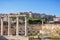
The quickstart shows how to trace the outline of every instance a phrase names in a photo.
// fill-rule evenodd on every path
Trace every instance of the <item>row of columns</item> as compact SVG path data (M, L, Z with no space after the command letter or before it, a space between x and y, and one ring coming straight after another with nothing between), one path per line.
M16 36L20 35L19 34L19 27L18 29L19 25L19 19L17 15L16 20L17 20L16 23ZM8 36L10 36L10 32L11 22L9 15L8 17ZM1 35L3 35L3 21L4 17L1 17ZM26 15L25 17L25 36L27 36L27 29L26 26L27 28L27 24Z

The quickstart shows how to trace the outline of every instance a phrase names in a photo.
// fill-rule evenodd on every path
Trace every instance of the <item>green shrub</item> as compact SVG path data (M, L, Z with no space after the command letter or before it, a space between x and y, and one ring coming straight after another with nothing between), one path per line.
M33 24L42 23L41 19L39 19L33 18L35 19L30 18L29 20L28 18L28 23L31 24Z

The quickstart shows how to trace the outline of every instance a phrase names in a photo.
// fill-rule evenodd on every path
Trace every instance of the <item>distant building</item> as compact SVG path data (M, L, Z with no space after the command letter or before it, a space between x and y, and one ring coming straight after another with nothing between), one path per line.
M60 24L60 17L57 17L53 18L53 21L51 21L48 23L55 24Z
M53 18L54 21L60 21L60 17L55 17L57 18Z

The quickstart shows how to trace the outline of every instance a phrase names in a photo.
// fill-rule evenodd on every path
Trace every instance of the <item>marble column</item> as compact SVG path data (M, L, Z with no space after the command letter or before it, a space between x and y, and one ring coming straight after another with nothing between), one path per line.
M19 20L17 16L16 18L17 22L16 23L16 36L20 35L19 34L18 28L19 24L19 21L17 20Z
M8 37L10 34L10 17L8 17Z
M3 17L1 17L1 35L3 35Z
M27 36L27 18L25 16L25 36Z
M42 26L43 24L43 18L42 20Z

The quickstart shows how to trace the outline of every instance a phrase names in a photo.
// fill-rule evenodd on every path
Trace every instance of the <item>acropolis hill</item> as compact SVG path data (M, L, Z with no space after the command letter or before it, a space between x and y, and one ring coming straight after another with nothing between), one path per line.
M18 15L16 14L21 15L26 15L28 19L29 18L47 18L49 20L53 20L53 18L57 17L54 15L48 15L44 13L39 13L27 12L18 12L20 13L7 13L7 14L5 13L6 14L1 13L0 16L0 17L6 15L7 16L9 14L10 15Z

